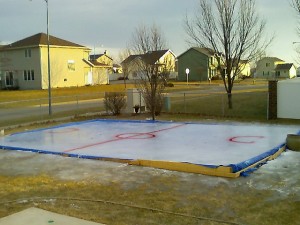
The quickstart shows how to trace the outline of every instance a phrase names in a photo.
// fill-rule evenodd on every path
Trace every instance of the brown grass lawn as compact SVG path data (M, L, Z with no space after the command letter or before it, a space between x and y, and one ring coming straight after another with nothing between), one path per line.
M8 215L30 207L37 207L59 213L101 223L122 225L141 224L170 224L174 225L185 224L206 224L210 225L225 224L256 224L281 225L298 224L300 217L299 213L300 205L293 195L280 199L275 191L265 189L261 190L250 187L251 178L223 179L193 174L186 174L155 169L130 166L126 166L121 164L96 161L90 164L81 162L85 159L69 159L65 161L58 156L52 157L50 161L46 161L33 165L25 164L31 160L42 161L50 158L43 155L29 154L19 157L13 158L9 153L0 151L0 154L5 154L8 161L16 164L20 163L20 167L28 167L22 172L18 169L13 169L5 174L0 175L0 217ZM66 169L70 175L66 174L64 178L58 178L58 174L63 173ZM285 184L273 183L279 187ZM74 173L70 172L73 168Z
M52 89L52 95L55 99L55 97L67 96L86 95L92 95L106 92L110 92L114 91L118 92L125 91L125 89L124 84L116 84L112 85L108 85L90 86L79 87L65 88L60 88ZM39 99L48 98L48 90L14 90L8 91L4 90L6 91L0 91L0 102L18 101L22 100L26 100ZM134 84L127 84L127 88L134 88Z
M101 176L96 176L91 171L86 178L68 179L57 179L56 174L65 172L58 169L57 160L43 163L52 163L52 170L45 172L41 167L42 173L26 174L0 175L0 217L20 211L29 207L37 207L47 210L92 221L113 225L149 224L206 224L210 225L225 224L249 224L257 225L261 224L280 225L298 224L300 218L299 214L300 206L298 202L291 196L285 199L272 200L276 194L273 190L257 190L250 187L242 180L232 180L206 177L201 175L170 172L156 169L127 166L123 167L118 164L106 166L101 166L102 162L98 162L98 170L104 170ZM78 160L69 158L68 166L76 166ZM28 155L25 160L34 156ZM73 169L63 166L67 170Z

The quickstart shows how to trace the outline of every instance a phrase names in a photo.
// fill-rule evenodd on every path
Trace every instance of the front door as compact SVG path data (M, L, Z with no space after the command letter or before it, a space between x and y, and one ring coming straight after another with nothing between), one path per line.
M6 72L5 79L5 86L8 87L12 87L14 85L13 72L9 71L10 72Z

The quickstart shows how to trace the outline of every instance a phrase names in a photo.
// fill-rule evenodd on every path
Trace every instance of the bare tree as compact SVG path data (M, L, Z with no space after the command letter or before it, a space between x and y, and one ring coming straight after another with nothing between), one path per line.
M292 6L296 11L299 17L300 15L300 0L291 0L291 4ZM296 51L298 55L298 57L297 61L299 62L300 50L299 45L296 49ZM299 38L300 36L300 25L299 23L297 29L296 27L298 34ZM297 42L292 42L295 44L300 44Z
M132 36L130 47L131 48L133 53L138 54L144 54L150 51L154 51L166 49L166 41L162 32L160 28L154 24L152 26L148 27L142 24L138 27L135 30Z
M299 17L300 15L300 0L291 0L291 4L292 6L296 11ZM300 25L298 25L297 30L299 37L300 35Z
M166 65L158 63L153 59L153 54L151 53L158 51L166 49L166 42L161 30L155 25L149 27L142 25L134 30L131 42L131 48L135 55L134 61L132 66L136 72L139 79L138 79L136 84L144 99L147 107L150 111L153 121L155 118L161 111L163 103L163 96L162 94L165 87L165 78Z
M266 24L265 20L261 19L257 13L255 0L199 0L199 8L193 19L191 19L187 16L184 24L187 33L190 39L189 43L212 49L217 60L217 72L221 75L228 98L228 104L229 108L232 108L232 91L235 79L239 74L245 64L250 62L263 52L271 42L273 38L265 39L264 35ZM244 63L240 63L242 59Z
M127 49L124 49L119 52L118 57L118 61L121 63L122 62L131 55L131 51L128 47ZM125 63L122 67L123 72L123 76L124 86L126 89L126 81L128 78L130 71L130 69Z

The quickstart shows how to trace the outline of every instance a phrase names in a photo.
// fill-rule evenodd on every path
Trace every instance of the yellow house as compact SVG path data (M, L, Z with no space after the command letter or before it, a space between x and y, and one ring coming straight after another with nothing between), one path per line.
M176 58L175 54L170 50L159 50L155 51L150 51L145 54L135 55L131 55L127 58L121 63L125 76L129 79L140 79L142 75L143 71L140 71L141 68L138 65L142 62L149 65L157 65L159 69L160 72L164 71L170 73L171 73L175 72L175 68Z
M109 82L109 77L113 72L113 59L107 55L107 51L105 51L104 54L96 54L90 55L89 60L87 63L91 66L90 70L92 74L88 76L89 82L90 85L103 84L108 84Z
M47 35L43 33L39 33L0 48L0 78L1 88L39 89L48 89L48 62L47 39ZM62 87L82 86L92 84L93 76L94 65L89 62L89 56L91 49L81 45L49 35L50 49L51 88ZM104 82L103 83L107 82L107 78L103 78Z
M246 60L240 60L239 69L240 70L237 76L239 77L237 78L243 78L250 77L251 75L251 68L250 63Z

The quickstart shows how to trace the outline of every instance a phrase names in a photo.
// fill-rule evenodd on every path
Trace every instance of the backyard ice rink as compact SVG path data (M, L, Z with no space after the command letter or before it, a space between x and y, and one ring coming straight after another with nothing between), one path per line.
M229 167L242 169L261 160L267 156L276 153L284 145L287 134L299 134L299 127L295 126L272 125L256 124L221 124L187 123L159 122L145 121L93 120L66 124L59 126L14 134L6 136L0 138L0 148L4 149L29 151L53 154L58 154L81 158L109 159L135 161L141 160L165 162L186 163L190 165L198 165L209 167L229 166Z

